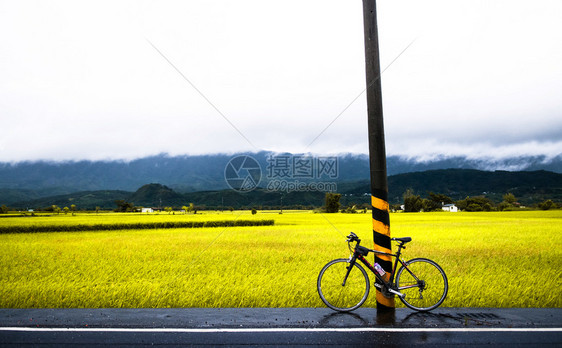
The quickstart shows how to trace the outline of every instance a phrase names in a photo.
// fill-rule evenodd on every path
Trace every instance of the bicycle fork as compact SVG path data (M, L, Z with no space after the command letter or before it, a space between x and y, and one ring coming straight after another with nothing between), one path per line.
M347 268L346 266L347 271L344 278L342 283L342 287L345 286L347 279L350 273L352 268L354 265L356 261L355 257L354 259L353 257L348 264Z

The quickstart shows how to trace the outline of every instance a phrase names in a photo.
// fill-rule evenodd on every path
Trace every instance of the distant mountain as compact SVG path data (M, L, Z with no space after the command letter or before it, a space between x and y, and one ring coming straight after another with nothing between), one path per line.
M153 207L158 207L163 205L180 207L186 204L185 197L164 185L154 183L145 185L140 188L135 192L127 197L126 200L130 202L134 202L136 206Z
M197 206L208 207L216 209L222 207L244 208L258 207L266 209L276 209L292 207L295 208L311 208L320 207L324 204L325 192L315 191L297 191L286 193L276 192L272 192L262 189L256 189L252 191L243 193L230 190L199 192L185 193L185 201L192 202Z
M0 203L5 204L82 191L113 190L133 191L147 183L157 183L165 185L179 193L230 189L225 179L225 168L232 158L239 155L248 155L254 157L261 168L263 178L260 187L266 187L267 183L266 177L269 173L271 156L283 156L290 158L292 154L279 154L263 152L231 155L222 154L194 156L178 156L158 155L130 161L84 161L50 162L43 161L10 163L0 163ZM481 159L477 160L460 157L445 157L424 161L394 156L387 157L388 175L449 168L487 170L548 170L553 172L562 173L562 156L551 159L539 156L494 160ZM337 158L337 175L329 180L339 184L369 179L369 161L367 155L339 154Z
M456 200L464 199L468 196L475 196L484 195L496 203L502 201L504 193L513 193L521 203L530 204L540 202L546 199L555 199L562 202L562 174L545 171L523 171L519 172L497 171L492 172L467 169L447 169L443 170L434 170L394 175L388 178L389 194L389 202L395 204L403 202L403 194L410 188L414 193L426 198L429 192L440 193L447 195ZM350 195L359 196L370 190L370 184L368 180L358 182L341 184L337 187L339 192Z
M15 202L37 199L44 197L50 197L52 196L68 194L73 192L72 190L60 188L36 189L29 189L7 188L0 188L0 204L9 204Z
M172 206L178 208L193 202L196 206L214 209L233 207L238 208L261 207L265 208L296 207L318 207L324 204L324 192L317 191L273 192L260 188L243 193L232 190L205 191L180 193L162 184L153 183L144 185L134 192L120 191L83 191L65 195L60 195L16 202L8 204L15 208L44 208L55 204L62 207L74 204L80 209L93 209L98 206L104 209L112 209L116 207L115 200L125 200L137 206L154 207ZM407 189L426 198L429 192L441 193L449 196L456 201L470 196L484 195L498 204L505 193L513 193L522 204L531 205L550 199L562 203L562 174L545 171L519 172L496 171L492 172L467 169L448 169L392 175L388 178L389 188L389 203L394 204L402 203L402 196ZM338 183L337 192L342 193L342 205L369 203L370 186L368 179Z
M126 200L131 196L131 192L115 190L101 190L97 191L82 191L69 194L60 195L45 197L17 202L10 204L6 204L11 207L24 210L31 209L43 209L55 205L62 207L70 207L73 203L79 210L86 209L92 210L98 207L105 209L113 209L116 207L115 200Z
M0 163L0 188L23 189L29 189L38 190L48 188L62 188L75 191L80 190L99 190L103 189L118 190L134 190L147 183L153 182L171 185L184 191L197 191L207 189L213 189L228 188L224 179L224 168L231 157L226 155L192 156L186 156L170 157L166 155L159 155L126 162L122 161L83 161L49 162L45 161L10 163Z

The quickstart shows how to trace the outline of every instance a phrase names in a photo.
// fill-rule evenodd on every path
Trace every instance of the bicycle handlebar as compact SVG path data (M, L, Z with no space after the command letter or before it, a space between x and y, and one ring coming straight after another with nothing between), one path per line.
M358 237L354 232L350 232L350 235L347 236L347 242L355 242L353 241L360 243L361 240Z
M406 249L405 248L404 244L405 244L411 241L413 239L410 237L402 237L400 238L391 238L392 241L396 241L400 243L398 247ZM348 243L353 242L357 242L359 245L361 241L358 237L354 232L350 232L350 233L347 237L347 241Z

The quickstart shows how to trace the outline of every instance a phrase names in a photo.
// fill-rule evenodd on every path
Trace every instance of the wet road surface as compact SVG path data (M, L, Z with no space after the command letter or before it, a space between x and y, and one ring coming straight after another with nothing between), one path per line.
M398 309L393 313L377 313L376 309L362 308L352 313L338 313L322 308L274 309L226 309L0 309L0 347L29 347L33 346L50 347L73 346L87 347L106 346L116 347L149 346L181 347L188 346L283 346L360 346L369 347L386 346L397 347L408 346L441 347L456 346L553 347L562 346L562 309L501 309L479 308L440 308L430 313L419 313L406 309Z

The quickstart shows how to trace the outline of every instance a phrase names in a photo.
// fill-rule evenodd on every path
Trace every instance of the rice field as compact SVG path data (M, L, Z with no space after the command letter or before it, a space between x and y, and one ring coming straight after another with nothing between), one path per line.
M275 219L274 226L219 227L39 233L0 234L0 308L111 308L218 307L324 307L316 292L316 278L323 265L332 259L349 256L345 237L350 230L356 232L367 246L372 246L371 218L369 214L320 214L309 211L259 212L254 216L247 211L211 212L195 215L141 214L86 214L0 219L0 226L34 224L46 225L188 221ZM491 212L483 213L391 213L391 236L411 236L413 240L405 251L404 258L427 257L439 263L448 275L450 289L444 307L562 307L562 210L552 211ZM373 289L365 306L375 306Z

